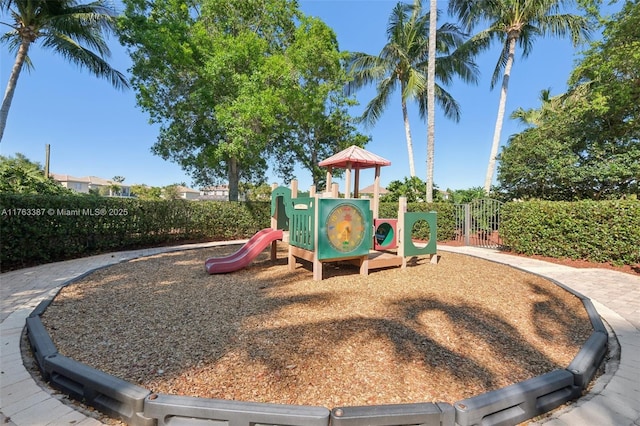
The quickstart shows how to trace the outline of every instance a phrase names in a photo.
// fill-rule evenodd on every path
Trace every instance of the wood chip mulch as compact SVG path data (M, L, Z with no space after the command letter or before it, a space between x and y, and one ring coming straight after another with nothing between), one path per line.
M374 271L364 278L353 265L325 264L325 281L314 282L309 267L299 265L292 273L286 266L286 244L281 244L278 261L271 263L266 250L250 268L224 275L208 275L203 268L205 259L234 252L238 245L163 254L119 264L98 271L64 288L41 317L61 354L158 393L249 401L334 407L339 406L423 402L454 402L568 366L593 330L580 300L547 280L502 265L443 251L438 264L430 264L427 258L415 258L405 270L396 268Z

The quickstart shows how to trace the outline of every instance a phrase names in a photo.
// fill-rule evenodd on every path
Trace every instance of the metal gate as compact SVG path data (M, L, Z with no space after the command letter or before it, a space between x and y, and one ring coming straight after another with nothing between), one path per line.
M474 246L490 248L498 248L502 246L502 240L499 233L500 215L501 207L503 203L497 200L489 199L478 199L466 204L456 204L454 213L455 217L455 240L467 246Z

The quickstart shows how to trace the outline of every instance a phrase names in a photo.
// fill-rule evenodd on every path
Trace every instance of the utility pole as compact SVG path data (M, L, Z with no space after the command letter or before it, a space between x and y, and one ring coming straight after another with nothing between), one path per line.
M50 163L50 144L46 144L45 147L45 166L44 170L45 178L49 178L50 172L49 174L50 167L49 169Z

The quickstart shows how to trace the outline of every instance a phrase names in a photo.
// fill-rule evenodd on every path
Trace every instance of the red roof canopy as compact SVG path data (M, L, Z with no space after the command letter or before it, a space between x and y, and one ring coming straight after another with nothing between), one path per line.
M349 168L347 163L350 163L350 168L355 169L360 169L371 168L377 166L389 166L391 162L377 155L367 151L357 146L353 145L348 148L318 163L319 166L324 167L330 166L336 168L341 168L345 169Z

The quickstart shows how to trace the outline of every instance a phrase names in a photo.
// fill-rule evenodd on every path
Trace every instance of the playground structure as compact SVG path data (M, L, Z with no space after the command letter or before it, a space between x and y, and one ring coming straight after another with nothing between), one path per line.
M391 165L390 161L356 146L352 146L319 163L321 167L327 167L327 189L319 194L312 185L309 197L297 197L297 182L293 180L291 188L277 187L273 189L271 209L272 229L289 231L283 238L289 243L288 266L292 271L300 258L313 264L313 280L323 280L323 263L334 262L349 262L359 267L361 275L368 275L369 270L392 267L406 267L408 256L429 255L431 263L436 263L436 212L407 212L406 199L400 199L397 219L379 218L379 180L381 167ZM358 198L360 170L375 167L375 177L373 199ZM429 240L422 248L412 242L411 234L414 224L425 220L430 229ZM338 183L332 183L334 168L346 169L344 198L339 197ZM353 196L351 190L352 172L355 172ZM277 240L272 244L272 257L275 256Z
M298 197L297 180L292 182L291 188L273 187L271 203L271 227L258 232L234 254L220 258L206 259L205 268L209 274L232 272L246 267L266 248L271 244L271 259L275 261L279 239L289 243L288 256L289 269L294 270L299 258L313 263L313 280L323 280L323 263L334 262L349 262L359 267L361 275L368 275L369 270L393 267L406 267L408 256L429 255L432 263L437 263L436 246L436 212L407 212L406 198L400 198L397 219L379 218L380 169L392 162L356 146L352 146L319 163L323 167L327 167L326 191L318 193L312 185L309 197ZM375 177L373 198L359 198L360 169L375 168ZM413 226L420 221L425 221L429 227L429 242L420 248L414 244L411 237ZM340 198L338 184L332 182L334 168L346 169L344 198ZM355 172L353 198L351 191L352 172Z

